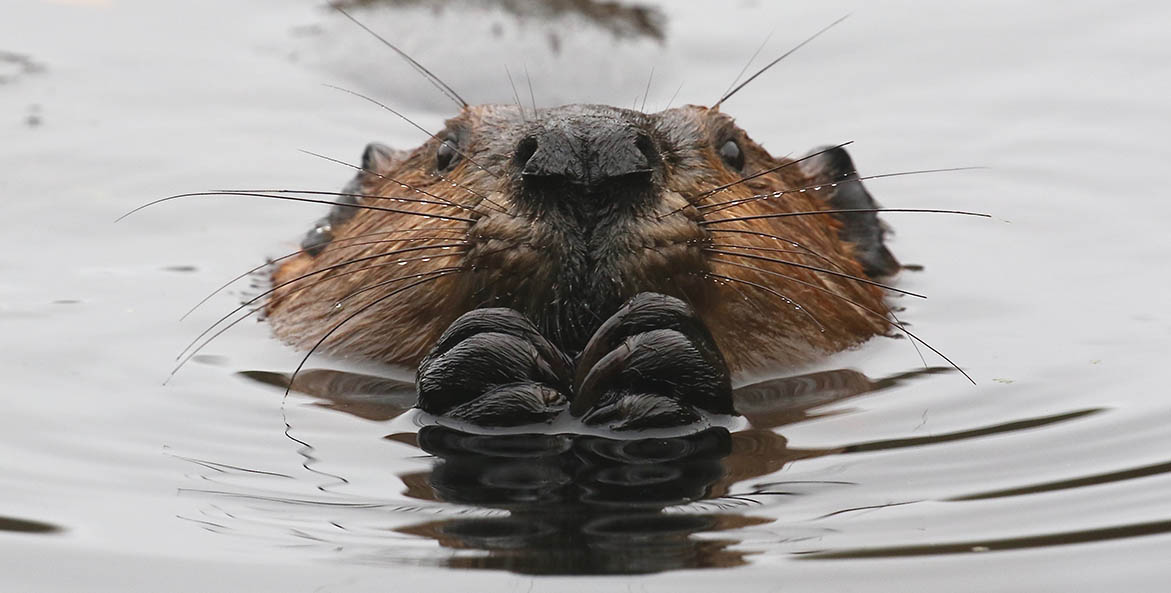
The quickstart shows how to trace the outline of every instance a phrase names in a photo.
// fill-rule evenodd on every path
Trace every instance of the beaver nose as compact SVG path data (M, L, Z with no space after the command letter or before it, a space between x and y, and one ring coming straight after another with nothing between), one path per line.
M651 137L632 126L594 120L577 125L560 125L545 129L524 139L518 144L516 160L523 165L521 173L525 181L556 180L592 187L616 178L634 176L649 180L660 159Z

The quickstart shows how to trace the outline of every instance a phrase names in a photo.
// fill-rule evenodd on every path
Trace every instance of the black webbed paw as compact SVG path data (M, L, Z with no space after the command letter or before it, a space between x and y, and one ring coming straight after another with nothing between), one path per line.
M550 420L566 407L572 368L568 358L542 336L524 316L511 309L491 308L474 310L463 315L450 326L420 365L416 378L419 400L418 407L425 411L486 426L510 426Z
M642 293L634 297L599 328L578 358L571 413L590 425L605 424L616 430L682 426L700 420L698 409L721 414L733 414L729 372L712 336L687 304L677 298L655 293Z

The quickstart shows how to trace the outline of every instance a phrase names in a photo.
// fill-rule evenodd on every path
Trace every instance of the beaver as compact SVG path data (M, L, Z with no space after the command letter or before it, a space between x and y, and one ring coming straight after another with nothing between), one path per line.
M843 146L824 148L799 159L773 156L717 107L688 105L651 113L602 105L576 105L534 109L513 105L467 105L424 145L406 152L374 143L365 148L357 175L339 195L338 205L305 238L302 251L273 267L265 314L276 336L297 347L418 368L421 406L446 413L500 385L525 385L519 408L514 387L493 414L478 408L477 418L541 416L566 393L597 392L572 396L574 415L642 408L660 411L666 424L689 417L676 406L642 400L634 392L668 392L710 411L730 413L730 376L760 369L794 368L890 331L892 323L882 280L901 268L883 242L887 231Z

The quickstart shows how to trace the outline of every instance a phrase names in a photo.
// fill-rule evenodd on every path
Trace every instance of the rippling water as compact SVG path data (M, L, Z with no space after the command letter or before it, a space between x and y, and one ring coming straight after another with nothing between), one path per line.
M320 359L286 399L280 386L299 359L254 323L239 324L163 385L185 343L250 292L246 285L218 295L181 324L177 318L220 283L269 257L290 251L319 209L222 198L171 203L114 224L117 215L164 194L223 187L339 188L350 172L298 152L299 147L351 160L371 139L406 148L420 143L421 133L366 102L321 86L334 83L379 97L434 130L451 106L384 48L316 1L203 2L186 6L137 0L7 1L0 20L0 177L7 248L0 255L0 366L6 406L0 421L0 584L5 591L123 591L623 590L1160 591L1171 577L1171 408L1160 370L1171 350L1171 295L1165 277L1171 202L1163 195L1171 47L1165 40L1171 9L1161 3L881 2L666 4L658 8L565 3L355 2L354 14L399 43L474 102L513 101L504 66L543 104L594 101L659 109L670 102L712 103L766 37L759 65L845 13L853 16L749 86L723 108L777 155L847 141L863 174L980 164L988 170L872 181L869 189L887 207L972 209L993 213L992 221L889 214L899 259L925 268L901 275L900 286L931 298L898 300L903 318L975 377L974 387L929 356L925 367L907 340L880 339L791 377L755 376L766 384L737 393L745 421L689 438L615 442L598 437L479 437L417 426L403 372Z

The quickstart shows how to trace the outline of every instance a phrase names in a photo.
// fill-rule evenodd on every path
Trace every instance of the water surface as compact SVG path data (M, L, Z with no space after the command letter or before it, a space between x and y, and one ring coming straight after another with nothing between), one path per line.
M898 300L902 319L972 374L976 387L954 373L927 371L907 340L879 339L773 385L790 405L758 410L758 425L669 449L631 452L597 440L522 441L503 451L446 435L419 433L395 370L315 358L303 394L272 386L300 360L256 323L241 323L165 384L179 349L251 290L246 282L218 296L181 324L178 316L229 277L289 250L324 208L227 198L168 203L114 225L117 215L164 194L225 187L340 188L350 171L298 152L302 148L353 161L371 139L406 148L422 142L422 133L370 104L322 86L325 82L372 94L436 130L453 106L378 43L314 0L176 4L128 0L8 1L0 21L0 180L7 247L0 255L0 345L5 411L0 423L0 583L6 591L124 591L624 590L1159 591L1171 572L1171 407L1160 370L1171 347L1171 296L1165 276L1171 201L1164 197L1170 50L1164 36L1171 9L1160 3L873 2L668 4L601 10L591 3L561 2L540 10L459 3L371 2L353 12L436 71L472 102L513 101L506 64L527 96L527 68L537 103L596 102L647 107L714 101L766 37L759 65L845 13L853 16L729 100L724 109L775 155L848 141L862 174L977 164L987 171L873 180L869 190L887 207L980 209L993 220L889 214L895 254L925 271L902 274L898 285L931 298ZM650 482L663 485L656 499L623 488Z

